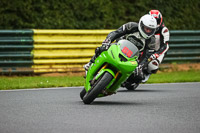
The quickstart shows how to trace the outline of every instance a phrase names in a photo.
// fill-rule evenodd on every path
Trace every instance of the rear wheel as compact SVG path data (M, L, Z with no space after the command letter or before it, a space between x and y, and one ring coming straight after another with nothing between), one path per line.
M122 87L124 87L128 90L134 90L138 87L141 82L141 81L140 77L136 76L134 75L136 74L132 74L122 85Z
M106 72L94 83L94 84L91 88L86 94L83 98L83 102L86 104L89 104L93 102L102 91L103 90L104 90L106 86L110 83L113 78L113 77L110 73Z
M132 84L124 86L128 89L126 90L135 90L139 85L139 83L134 83Z

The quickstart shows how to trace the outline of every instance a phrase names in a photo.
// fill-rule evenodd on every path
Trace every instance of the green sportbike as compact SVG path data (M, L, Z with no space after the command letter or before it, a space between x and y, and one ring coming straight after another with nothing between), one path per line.
M125 81L126 81L128 77L132 74L138 65L138 64L137 60L139 55L139 51L137 47L131 42L127 40L124 39L119 41L115 44L112 44L107 51L102 52L95 60L95 62L91 64L90 68L88 70L86 77L85 84L83 89L80 93L81 98L85 104L89 104L93 102L96 98L98 98L111 95L116 93L118 88L120 88L121 84Z

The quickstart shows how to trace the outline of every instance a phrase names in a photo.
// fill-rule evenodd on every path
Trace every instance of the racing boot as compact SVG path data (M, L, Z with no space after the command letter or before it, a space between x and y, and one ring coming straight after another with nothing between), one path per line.
M83 67L85 70L85 74L84 79L87 75L87 72L92 63L94 63L94 61L96 58L96 54L95 54L88 63L83 66Z
M142 80L142 84L143 83L147 82L151 74L144 74L144 79Z
M88 62L88 63L83 66L83 67L85 70L85 74L84 78L86 78L87 74L87 72L92 63L93 62Z
M139 65L135 70L134 75L135 78L139 80L144 80L145 79L143 70L143 66Z
M89 67L91 66L92 62L88 62L88 63L83 66L83 68L86 70L84 71L88 71Z

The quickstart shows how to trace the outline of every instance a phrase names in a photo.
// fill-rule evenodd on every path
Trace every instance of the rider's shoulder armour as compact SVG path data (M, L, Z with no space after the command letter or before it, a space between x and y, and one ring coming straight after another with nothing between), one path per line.
M132 32L133 32L138 30L138 23L134 22L129 22L123 25L123 31Z

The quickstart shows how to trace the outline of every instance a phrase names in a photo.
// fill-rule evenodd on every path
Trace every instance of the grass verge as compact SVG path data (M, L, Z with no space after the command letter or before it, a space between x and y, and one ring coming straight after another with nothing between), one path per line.
M32 77L0 77L0 90L17 89L34 88L41 88L58 87L62 87L79 86L83 86L84 82L84 78L80 76L70 76L52 77L46 77L38 76L34 76Z
M16 89L33 88L41 88L58 87L62 87L79 86L83 86L84 84L84 78L81 76L64 76L50 77L34 76L32 77L0 77L0 90ZM192 71L188 71L168 72L160 72L156 74L152 74L150 78L147 83L166 83L185 82L200 82L200 70L190 70Z
M189 71L180 71L174 72L176 71L170 72L163 72L156 74L152 74L150 78L147 82L148 83L169 83L184 82L200 82L200 70L191 70Z

